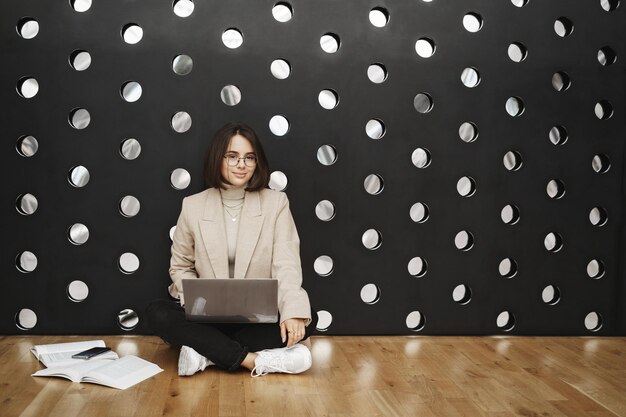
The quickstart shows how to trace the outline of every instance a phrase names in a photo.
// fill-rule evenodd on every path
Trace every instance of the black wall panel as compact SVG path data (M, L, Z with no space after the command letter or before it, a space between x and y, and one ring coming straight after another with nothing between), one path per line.
M5 235L0 266L3 290L0 305L0 334L75 334L148 333L142 310L150 299L168 297L169 229L175 224L183 197L202 190L201 165L210 135L227 121L240 120L251 124L262 137L272 168L288 176L287 192L300 234L305 287L329 334L447 334L626 335L624 247L624 183L626 6L616 1L531 1L519 8L510 1L433 1L291 0L292 20L280 23L272 17L273 0L194 1L193 14L183 18L173 13L173 2L94 1L86 12L76 12L69 1L27 1L0 3L0 85L2 144L2 229ZM72 187L67 178L72 166L87 166L91 177L85 188ZM128 218L119 214L119 201L128 194L141 201L139 215ZM89 51L92 61L88 69L78 72L69 65L69 56L77 49ZM120 143L134 137L141 143L141 155L133 161L120 157ZM74 129L67 120L71 110L86 108L92 117L86 129ZM68 229L77 222L89 228L89 240L80 246L68 242ZM141 262L136 273L122 274L117 261L124 252L134 253ZM142 26L143 38L135 45L125 44L120 31L130 22ZM69 300L66 287L74 280L85 282L90 292L83 302ZM172 188L169 174L180 167L191 174L191 185L182 191ZM179 53L193 57L193 71L183 76L173 73L172 61ZM173 113L187 111L193 122L187 133L176 133L170 124ZM40 145L36 154L25 158L15 148L24 135L33 135ZM39 206L31 216L19 213L15 202L26 192L36 197ZM141 83L142 98L130 104L119 93L127 80ZM226 106L219 95L225 85L237 85L243 97L238 105ZM291 126L286 136L275 136L268 126L273 115L285 115ZM337 214L331 221L319 221L314 208L322 200L333 201ZM121 330L117 314L126 308L135 311L140 322L132 330ZM368 228L380 231L383 243L375 251L364 248L361 238ZM236 27L245 39L239 48L229 50L222 41L222 33ZM19 35L19 26L25 16L37 20L40 31L30 40ZM320 46L321 35L334 32L342 42L337 53L325 53ZM318 104L319 92L332 88L340 99L337 107L328 111ZM288 60L292 74L280 81L269 71L273 59ZM372 173L382 177L385 186L377 196L366 193L363 180ZM30 99L17 94L23 77L36 78L40 90ZM321 277L314 270L315 259L324 254L334 259L332 274ZM328 167L315 157L321 145L333 145L339 158ZM368 80L368 65L383 63L389 76L379 85ZM23 251L35 253L38 266L30 273L15 268ZM414 47L419 38L430 38L437 48L431 58L422 58ZM529 51L524 61L514 63L506 52L512 42L521 42ZM429 269L421 278L410 275L407 266L413 257L425 258ZM466 121L477 125L479 135L472 143L461 140L458 128ZM454 237L462 230L471 232L475 243L469 251L457 250ZM457 193L457 183L464 175L475 180L476 192L466 198ZM417 201L429 206L428 220L415 223L408 213ZM511 279L500 276L499 265L504 258L514 258L519 270ZM509 96L523 99L524 113L512 118L504 108ZM519 208L520 220L511 226L502 222L501 210L509 204ZM383 121L386 134L374 141L365 132L370 119ZM434 99L431 112L417 113L413 100L421 92ZM411 162L416 148L427 149L433 160L422 170ZM374 27L367 15L378 6L390 16L385 27ZM524 162L518 170L508 171L502 160L509 150L517 152ZM555 20L562 16L574 23L573 33L561 38L555 31ZM553 253L545 249L544 240L550 232L563 237L563 249ZM460 74L471 66L481 75L477 87L465 87ZM565 184L565 196L552 200L545 189L553 178ZM551 77L560 70L570 76L571 87L556 92ZM567 129L567 142L554 146L548 134L555 125ZM366 284L373 284L381 291L373 304L363 302L360 295ZM483 20L477 33L464 29L463 18L473 12ZM454 302L453 290L462 283L472 290L468 303ZM618 59L609 66L599 63L597 50L609 46ZM605 155L611 163L608 172L598 173L591 167L595 155ZM606 100L612 106L612 117L602 121L595 113L596 103ZM541 292L551 284L561 292L556 304L544 303ZM587 276L588 263L596 258L605 268L598 280ZM609 218L601 227L590 223L590 212L601 207ZM417 330L409 329L406 316L417 310L425 321ZM504 311L516 319L511 330L499 327L497 317Z

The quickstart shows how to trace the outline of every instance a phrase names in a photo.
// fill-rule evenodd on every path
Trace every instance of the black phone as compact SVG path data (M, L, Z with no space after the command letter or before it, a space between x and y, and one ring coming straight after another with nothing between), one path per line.
M110 348L106 347L95 347L72 355L72 358L79 359L89 359L107 352L111 350Z

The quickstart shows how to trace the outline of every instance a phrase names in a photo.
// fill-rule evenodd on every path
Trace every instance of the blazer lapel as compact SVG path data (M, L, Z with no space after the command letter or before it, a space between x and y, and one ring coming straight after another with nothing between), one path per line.
M256 192L246 192L238 232L235 261L234 278L245 278L252 256L257 244L262 228L264 217L261 212L260 193Z
M200 220L200 228L203 241L206 251L216 278L229 278L228 265L228 258L224 217L220 191L215 188L210 188L206 201L202 220Z

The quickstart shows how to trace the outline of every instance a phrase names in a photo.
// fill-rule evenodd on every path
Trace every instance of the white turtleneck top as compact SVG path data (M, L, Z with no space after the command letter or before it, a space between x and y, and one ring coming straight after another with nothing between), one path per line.
M241 187L236 187L229 185L225 185L228 189L220 189L222 200L227 241L228 253L229 277L234 278L234 270L238 231L242 209L244 201L246 184Z

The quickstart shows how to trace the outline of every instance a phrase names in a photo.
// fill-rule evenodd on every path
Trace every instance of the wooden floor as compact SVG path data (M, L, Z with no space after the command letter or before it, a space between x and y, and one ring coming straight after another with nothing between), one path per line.
M178 352L164 344L156 337L132 336L103 338L119 355L135 354L160 365L165 371L152 378L124 391L88 384L76 384L60 378L36 378L29 375L42 367L29 351L31 345L93 339L89 337L0 336L0 416L57 416L62 417L85 416L341 416L620 416L626 416L626 338L593 338L463 337L314 337L312 341L313 368L302 375L273 374L252 379L246 371L229 373L213 368L192 377L178 378L176 370Z

